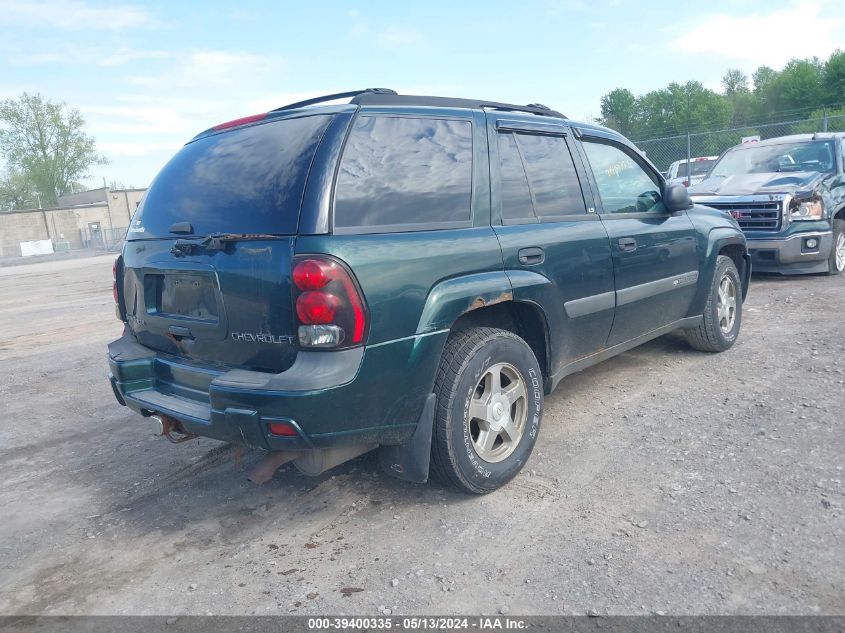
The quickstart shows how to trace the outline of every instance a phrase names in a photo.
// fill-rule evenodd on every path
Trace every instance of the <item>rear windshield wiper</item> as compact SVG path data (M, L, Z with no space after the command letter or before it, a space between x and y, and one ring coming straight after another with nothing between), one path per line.
M279 236L268 234L247 234L225 233L211 233L202 240L192 239L180 239L176 241L171 250L172 255L178 257L189 255L202 251L225 250L227 244L240 241L271 240L279 239Z

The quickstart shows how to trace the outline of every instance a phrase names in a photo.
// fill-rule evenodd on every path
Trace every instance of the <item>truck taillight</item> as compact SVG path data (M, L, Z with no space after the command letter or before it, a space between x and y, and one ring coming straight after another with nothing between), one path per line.
M298 337L300 345L304 347L336 349L355 346L364 342L366 336L368 316L362 293L352 274L341 261L325 255L307 255L294 257L292 276L295 313L299 324Z

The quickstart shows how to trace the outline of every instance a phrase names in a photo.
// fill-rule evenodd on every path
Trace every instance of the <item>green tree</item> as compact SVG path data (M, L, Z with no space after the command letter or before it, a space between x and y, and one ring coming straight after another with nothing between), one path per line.
M66 104L46 100L39 94L23 93L19 99L0 101L0 151L8 163L10 170L20 174L32 184L41 197L42 206L55 205L58 196L68 191L71 182L84 178L89 167L96 164L103 164L107 161L95 152L95 140L84 132L85 122L78 109L68 108Z
M602 125L612 128L627 136L633 131L637 109L637 99L629 89L617 88L601 98L600 102L602 115L601 120Z
M36 190L32 182L29 181L24 174L14 170L9 170L0 177L0 212L5 212L17 209L32 208L37 206L37 199Z
M837 50L829 58L825 64L824 69L824 88L827 105L834 105L845 104L845 51Z
M737 69L729 69L723 77L722 82L725 97L730 105L732 113L731 118L731 128L747 125L755 113L755 98L749 87L749 77Z
M723 77L722 82L726 96L731 97L740 94L749 92L748 83L748 77L738 69L729 69Z
M683 134L689 131L696 131L704 127L710 129L718 129L729 124L731 116L730 106L723 96L706 88L699 82L691 81L684 84L672 83L665 88L647 93L638 99L638 137L657 136L669 136Z
M779 74L773 79L768 87L768 100L774 112L795 113L804 110L811 110L824 105L825 99L823 79L824 68L817 58L809 60L791 60Z

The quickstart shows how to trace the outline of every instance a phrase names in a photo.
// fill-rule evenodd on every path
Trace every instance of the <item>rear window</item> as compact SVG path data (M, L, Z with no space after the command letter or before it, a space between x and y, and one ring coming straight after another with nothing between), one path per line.
M717 160L716 158L711 160L694 160L689 163L692 176L705 175ZM677 172L678 177L687 177L687 162L685 161L679 164Z
M362 227L370 231L389 230L407 230L469 225L470 220L472 180L472 126L470 121L427 118L372 116L361 116L355 121L342 159L336 187L334 226L341 229Z
M283 120L247 127L205 137L189 143L176 154L157 176L133 219L126 239L146 239L179 236L170 232L172 224L186 222L192 224L193 234L200 236L215 233L276 234L294 234L297 229L299 212L307 174L318 144L333 115L317 115Z

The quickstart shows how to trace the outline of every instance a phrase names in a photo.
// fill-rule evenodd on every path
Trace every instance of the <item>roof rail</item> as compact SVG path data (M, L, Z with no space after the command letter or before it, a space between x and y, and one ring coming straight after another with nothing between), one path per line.
M523 112L545 116L566 119L566 116L541 104L519 105L470 99L429 96L401 95L394 93L383 93L363 91L350 101L359 105L397 105L447 107L481 109L490 109L506 111Z
M332 94L313 98L297 102L276 108L271 112L275 112L303 107L316 104L345 98L354 97L366 93L388 95L397 95L396 91L385 88L369 88L365 89Z

